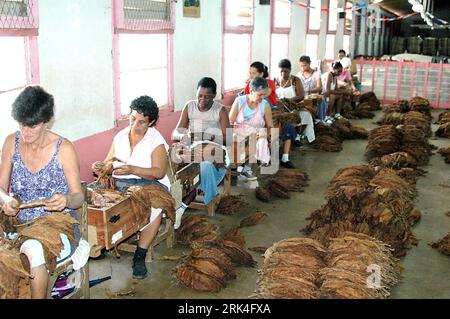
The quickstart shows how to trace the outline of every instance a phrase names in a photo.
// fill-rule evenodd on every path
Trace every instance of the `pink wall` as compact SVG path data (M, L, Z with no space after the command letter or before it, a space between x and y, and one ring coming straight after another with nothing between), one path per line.
M119 122L118 127L80 139L74 142L75 147L80 161L80 167L81 179L88 182L93 182L93 177L91 167L93 162L104 159L111 145L114 136L122 129L128 125L128 121L123 120ZM169 110L164 110L160 112L160 117L157 123L156 127L166 140L169 145L172 145L171 135L178 121L182 111L173 112ZM237 91L225 93L223 99L217 102L230 107L237 95Z
M78 140L74 142L75 147L79 158L81 179L88 182L93 182L93 177L91 167L93 162L104 159L111 145L114 136L123 128L127 126L128 122L126 121L121 121L118 126L109 130L86 137ZM159 120L157 123L156 127L161 133L169 145L172 144L171 137L172 132L178 121L181 112L161 111Z

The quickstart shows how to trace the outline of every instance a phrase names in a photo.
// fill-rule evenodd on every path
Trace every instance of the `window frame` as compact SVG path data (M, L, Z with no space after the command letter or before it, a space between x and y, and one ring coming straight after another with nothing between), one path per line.
M174 111L174 76L173 67L174 63L173 58L174 54L173 49L173 35L175 27L175 5L173 1L170 0L170 21L166 23L166 27L158 29L151 24L137 28L127 28L127 24L124 18L124 13L123 8L124 0L112 0L112 14L113 44L112 48L113 64L114 116L116 123L127 118L127 116L121 113L121 98L120 75L120 43L119 38L120 34L167 34L167 77L168 81L167 88L167 104L161 105L158 106L160 111L163 110Z
M39 15L38 0L28 0L30 4L31 12L33 19L33 24L29 25L25 27L17 27L12 28L0 27L0 36L26 36L30 37L34 36L38 36L39 30ZM25 20L25 18L15 16L13 19L18 21ZM13 18L7 17L3 18L6 24ZM18 23L21 25L24 23Z
M327 11L326 9L327 17L327 26L326 30L327 30L326 34L334 34L334 36L337 32L338 27L338 23L339 19L337 19L336 30L330 30L330 16L331 12L330 7L331 0L327 0ZM336 0L337 2L338 5L338 0ZM336 12L337 13L338 13L337 9Z
M270 17L271 31L269 42L269 70L272 75L274 70L271 70L272 52L272 37L274 34L278 34L287 35L288 42L287 45L287 57L289 57L290 49L290 34L292 27L292 2L288 2L290 6L290 26L289 28L283 27L278 27L275 25L276 7L276 2L280 0L272 0L270 6L271 13Z
M27 28L14 28L0 27L0 37L22 38L24 51L23 51L24 73L25 71L24 82L19 85L15 83L5 87L0 91L0 95L17 91L18 95L22 89L30 85L38 85L40 82L40 75L39 62L38 45L39 19L38 0L30 0L31 10L34 20L34 24ZM11 118L6 118L3 123L10 121L15 121ZM9 19L5 18L5 25ZM5 107L3 104L0 107Z
M319 25L319 29L310 29L310 19L311 11L312 9L308 6L311 6L311 0L308 0L307 5L308 7L306 8L307 10L307 23L306 34L320 34L320 27ZM320 11L320 16L322 13L322 3L320 0L321 4Z
M255 15L255 0L251 0L253 5L252 24L251 26L228 26L226 19L226 12L227 0L222 0L222 41L221 74L221 90L223 94L234 93L242 89L242 87L225 88L225 37L226 34L247 34L249 43L248 62L248 66L250 65L252 57L252 52L253 48L252 44L253 42L253 38Z

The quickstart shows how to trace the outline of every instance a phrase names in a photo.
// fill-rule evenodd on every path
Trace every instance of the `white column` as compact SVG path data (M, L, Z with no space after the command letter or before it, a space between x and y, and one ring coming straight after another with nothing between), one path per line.
M366 46L366 37L367 39L366 32L366 20L368 20L364 16L367 12L367 8L364 8L358 11L361 13L361 17L360 21L361 21L359 38L358 49L358 54L366 55L367 51Z
M377 19L375 23L375 39L374 44L375 42L374 55L379 57L381 49L380 48L380 42L382 41L381 36L381 21L379 20L381 17L380 11L378 9L376 12L376 19Z
M343 48L343 38L345 30L345 18L340 19L339 18L338 21L337 29L335 38L334 53L336 57L338 52L338 51ZM339 0L338 3L338 8L344 8L345 6L345 0ZM342 10L338 11L342 13ZM349 53L348 51L347 54Z
M327 23L327 16L328 12L322 11L321 14L321 24L318 43L318 59L325 59L326 47L326 43ZM327 8L328 2L328 0L321 0L321 7L323 8Z
M370 17L368 18L366 18L366 22L369 28L369 33L367 41L366 41L368 46L367 51L368 55L370 56L374 55L374 25L372 17L373 17L374 13L374 11L370 9L366 11L369 13Z
M358 38L356 35L356 30L357 16L353 13L356 12L352 10L351 12L349 11L346 12L346 14L351 14L352 16L351 34L350 37L350 52L349 52L353 58L356 54L357 50Z
M380 55L383 55L385 50L385 45L386 29L386 25L385 27L386 22L385 21L381 21L381 31L380 48ZM382 18L385 16L381 16Z

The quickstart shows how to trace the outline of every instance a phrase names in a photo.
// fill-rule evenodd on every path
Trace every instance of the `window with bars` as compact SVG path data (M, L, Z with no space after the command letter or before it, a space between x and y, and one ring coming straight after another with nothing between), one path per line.
M154 98L159 107L173 109L173 97L172 50L171 39L174 28L174 0L114 0L114 71L116 116L119 120L124 115L128 114L130 102L135 98L142 95L148 95Z
M4 33L9 30L28 30L28 35L37 35L38 23L37 4L35 0L0 0L0 30Z
M338 21L338 0L328 0L328 33L336 33L337 29Z
M311 7L308 10L308 28L307 33L318 33L320 32L321 20L321 0L309 0L307 4Z
M254 27L254 0L225 0L223 14L224 27L223 50L223 66L222 83L224 91L229 91L243 87L245 79L248 77L248 70L250 65L252 36Z
M174 0L114 0L115 8L115 26L118 30L135 31L154 31L169 30L173 32L174 28Z

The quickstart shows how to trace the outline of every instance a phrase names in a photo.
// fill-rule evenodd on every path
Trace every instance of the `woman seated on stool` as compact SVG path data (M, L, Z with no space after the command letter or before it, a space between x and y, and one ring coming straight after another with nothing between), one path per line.
M266 79L260 77L256 77L250 81L250 93L236 98L232 105L229 116L230 124L234 126L236 134L242 137L254 134L257 136L256 151L253 155L255 160L259 160L263 164L268 164L270 161L270 153L268 145L268 140L272 126L272 114L269 103L266 99L268 85ZM249 164L245 164L241 174L250 179L256 179ZM249 159L252 163L253 158Z
M114 159L112 172L116 189L120 191L126 191L130 186L156 184L169 192L170 184L167 174L167 157L168 145L160 133L155 127L158 117L158 107L155 101L150 96L142 96L133 100L130 105L129 126L120 131L114 138L112 145L104 161L93 162L92 169L98 176L104 167ZM144 279L147 275L147 269L145 263L146 254L159 229L161 221L161 209L152 209L148 226L141 231L139 241L133 259L133 279Z
M334 119L339 119L343 118L340 113L342 109L344 101L347 98L351 95L351 78L349 79L350 72L346 71L345 76L341 77L343 72L343 68L340 62L335 62L332 66L332 70L328 73L327 77L326 86L324 94L325 98L329 98L328 103L327 115L325 119L325 123L329 125L333 123ZM348 85L343 86L344 82Z
M284 59L279 62L278 66L280 69L280 79L277 80L279 86L276 91L278 98L282 99L283 98L292 100L293 102L297 102L303 100L304 96L304 91L303 86L301 80L297 77L291 74L291 63L288 59ZM313 142L315 139L313 118L309 111L301 110L300 109L299 114L301 122L301 125L306 125L305 129L302 133L307 137L309 143ZM285 167L293 167L292 163L289 160L285 161L283 157L280 164ZM291 140L286 140L284 148L286 149L286 142L290 144Z
M257 77L261 77L266 79L268 87L266 90L266 96L265 98L269 103L271 110L277 109L277 103L276 86L274 81L268 78L269 75L267 66L260 62L255 62L251 64L249 71L249 78L246 82L247 84L244 90L244 94L249 94L250 90L249 81ZM290 168L294 168L293 163L289 161L289 156L291 145L291 140L295 140L297 133L295 128L292 124L288 123L283 127L283 130L280 135L280 139L284 142L283 143L282 166ZM297 101L300 101L304 97L300 94ZM248 168L244 165L244 171Z
M311 68L311 61L309 56L300 56L300 70L297 75L300 79L303 85L305 91L305 95L308 96L312 94L322 94L322 84L320 72L315 70ZM324 119L326 114L326 103L322 100L319 105L316 115L320 120L317 121L319 122Z
M230 126L228 114L224 106L214 100L217 93L217 85L213 78L204 77L197 83L197 99L189 101L184 106L178 123L172 135L172 140L183 140L186 133L202 136L202 140L209 139L221 145L225 144L226 131ZM217 187L224 178L226 173L226 169L217 167L210 161L201 161L200 166L200 184L198 189L204 192L204 204L207 205L217 196ZM181 223L182 216L189 205L195 198L197 194L195 190L183 198L181 205L176 212L176 219L174 228L178 229Z
M2 206L3 214L17 217L19 223L27 223L41 216L48 215L54 212L65 211L78 218L74 210L80 208L84 201L84 197L81 188L78 159L73 144L66 139L50 131L48 126L54 115L54 100L52 96L39 86L31 86L26 88L21 92L12 105L12 116L19 124L20 130L8 136L4 143L0 165L0 190L4 193L9 190L25 202L36 201L47 197L46 206L19 210L17 200L5 200ZM46 298L49 276L45 261L44 253L42 245L39 241L31 239L24 242L19 250L26 255L30 263L31 281L31 298ZM57 262L64 260L71 255L74 250L66 234L61 233L60 236L63 244L63 248ZM76 241L80 240L79 229L76 225L74 232Z

